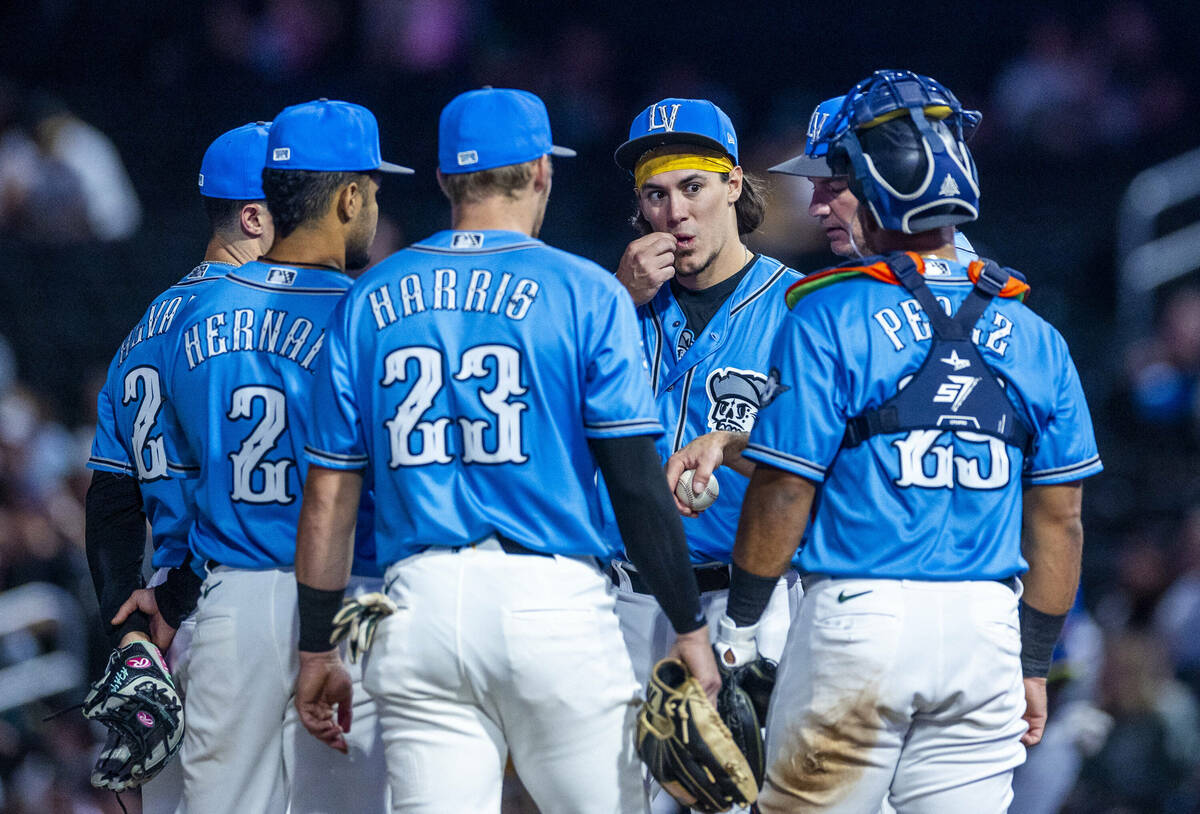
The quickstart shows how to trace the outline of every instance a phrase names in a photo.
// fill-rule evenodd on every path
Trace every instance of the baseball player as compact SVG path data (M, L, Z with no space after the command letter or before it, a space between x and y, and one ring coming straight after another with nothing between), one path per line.
M543 101L525 90L483 89L460 94L441 111L438 179L451 204L452 227L389 257L362 277L333 315L314 395L314 411L324 417L305 450L311 464L304 500L297 561L302 631L297 703L309 732L335 747L343 742L351 693L337 651L328 649L330 623L345 584L352 513L364 474L374 478L377 499L376 550L396 612L380 621L364 670L364 688L380 702L394 812L498 812L507 754L541 811L642 812L646 802L632 736L639 693L598 559L614 553L602 532L596 471L603 471L627 549L677 630L676 650L711 694L720 685L677 514L663 481L652 438L662 432L642 370L632 305L610 273L536 240L551 188L551 155L574 155L554 145Z
M98 398L96 432L88 465L94 472L87 496L85 546L103 620L111 620L107 630L118 648L137 640L150 640L165 652L177 686L183 692L187 683L186 655L193 622L189 615L197 600L201 581L188 554L187 535L194 518L193 503L183 481L168 478L157 416L163 405L159 371L147 364L152 346L163 344L177 327L175 319L181 307L197 291L264 252L273 240L273 225L261 188L261 172L266 154L267 124L260 122L233 129L212 141L202 160L198 183L212 231L202 263L155 299L114 356ZM149 814L176 811L183 790L180 763L172 760L160 774L142 786L142 809ZM151 589L141 589L146 520L151 524L156 572Z
M1077 587L1082 540L1080 480L1101 470L1088 409L1063 337L1020 302L1028 287L1015 273L989 262L958 263L951 228L978 217L978 180L963 134L963 109L949 91L926 76L883 70L853 88L839 112L848 125L830 146L829 163L850 178L865 248L886 255L811 276L788 292L793 307L771 350L768 396L744 456L758 462L739 525L734 568L747 576L733 585L719 652L735 664L754 656L753 626L804 532L805 599L784 653L768 719L767 777L759 803L762 811L874 811L885 794L898 812L1005 811L1011 798L1011 773L1041 736L1045 721L1045 677L1051 653Z
M834 174L826 159L829 143L837 133L830 132L834 123L841 130L845 129L845 119L836 116L844 101L845 96L836 96L819 104L814 110L807 127L805 149L803 153L770 168L768 172L806 177L813 185L808 213L820 222L834 254L850 259L863 257L863 236L855 218L858 201L850 189L847 176ZM979 257L964 233L956 230L954 237L959 262L968 263ZM968 140L983 117L978 112L963 110L964 133Z
M713 623L722 616L730 578L729 565L741 500L754 465L740 456L755 420L767 376L768 343L787 313L781 294L801 276L777 260L749 251L742 239L762 222L764 204L760 189L739 167L737 135L727 115L711 101L669 98L648 106L631 122L629 139L615 151L616 162L633 175L638 208L635 224L645 233L627 246L616 275L634 298L659 421L668 431L655 442L673 492L683 471L694 468L693 488L699 494L715 470L722 466L719 499L700 513L678 503L706 617ZM670 646L670 628L634 566L618 557L609 568L617 592L617 611L639 682L645 683L654 664ZM785 577L772 598L761 638L764 654L778 660L791 618Z
M383 761L369 703L358 708L361 726L340 756L313 747L308 736L296 737L290 702L296 670L297 604L292 569L302 484L307 467L299 448L310 427L309 392L326 337L325 320L352 283L344 271L365 267L377 219L376 195L382 172L412 172L381 160L375 116L359 105L323 99L287 108L272 122L262 185L275 225L275 239L267 254L199 292L176 317L176 333L159 360L165 408L162 417L166 461L172 472L195 479L196 522L188 535L189 548L208 570L196 612L183 748L184 798L189 812L281 812L290 806L291 811L378 811L384 808ZM365 581L376 571L366 555L355 570ZM360 525L360 544L370 544L370 530Z

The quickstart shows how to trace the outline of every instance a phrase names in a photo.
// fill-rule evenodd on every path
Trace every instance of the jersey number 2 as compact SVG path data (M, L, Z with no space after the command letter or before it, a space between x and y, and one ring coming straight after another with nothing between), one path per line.
M484 344L465 349L453 379L460 382L490 377L489 359L497 382L491 390L478 389L478 398L491 415L491 420L461 417L457 419L462 435L463 463L522 463L529 459L522 451L521 414L528 407L525 403L509 399L527 392L521 384L521 356L517 349L506 345ZM390 468L450 462L446 429L452 420L447 417L422 420L444 385L444 356L438 348L416 346L394 350L384 358L384 375L380 385L385 387L409 380L409 361L417 362L415 380L407 395L397 408L393 418L385 422L389 433L391 454ZM484 434L490 429L494 430L494 446L488 449ZM415 434L420 443L413 444Z
M288 493L287 472L294 461L287 458L271 462L262 461L264 457L275 448L287 425L285 393L275 388L249 385L233 389L228 419L235 420L253 418L255 400L263 403L263 417L242 443L239 450L229 455L233 470L231 500L258 504L275 503L289 505L295 498ZM261 489L255 489L253 481L256 473L260 475Z
M142 366L133 369L125 376L122 402L125 406L139 399L139 382L141 393L140 400L134 421L132 443L138 480L142 482L152 481L167 477L167 463L162 435L155 438L150 438L163 402L159 373L154 367Z

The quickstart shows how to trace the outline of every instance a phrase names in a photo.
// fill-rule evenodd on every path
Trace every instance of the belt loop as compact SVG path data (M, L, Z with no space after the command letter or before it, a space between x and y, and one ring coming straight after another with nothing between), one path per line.
M610 564L610 574L620 590L627 592L633 592L631 579L626 569L627 563L621 560L613 559Z
M803 590L807 594L816 584L829 578L827 575L821 574L813 574L802 574L800 578Z

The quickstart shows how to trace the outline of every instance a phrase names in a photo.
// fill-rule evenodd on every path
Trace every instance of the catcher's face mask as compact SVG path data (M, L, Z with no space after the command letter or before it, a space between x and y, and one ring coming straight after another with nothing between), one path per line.
M910 72L880 71L851 90L836 116L846 122L843 130L839 121L829 128L838 134L830 147L829 164L835 173L849 175L852 190L883 228L911 234L977 220L980 194L976 169L964 139L979 121L978 114L963 110L955 96L934 80Z

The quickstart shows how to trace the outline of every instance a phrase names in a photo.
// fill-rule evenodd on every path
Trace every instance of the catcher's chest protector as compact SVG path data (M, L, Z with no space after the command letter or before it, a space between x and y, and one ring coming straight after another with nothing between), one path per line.
M1004 382L985 362L972 337L974 327L991 301L1005 286L1011 275L992 261L986 261L973 289L954 315L948 316L929 288L912 258L906 254L889 256L887 263L901 283L911 292L929 319L932 335L931 349L918 370L899 391L877 408L866 411L848 421L842 446L855 447L871 436L926 429L968 432L994 437L1029 454L1033 435L1027 423L1004 392Z

